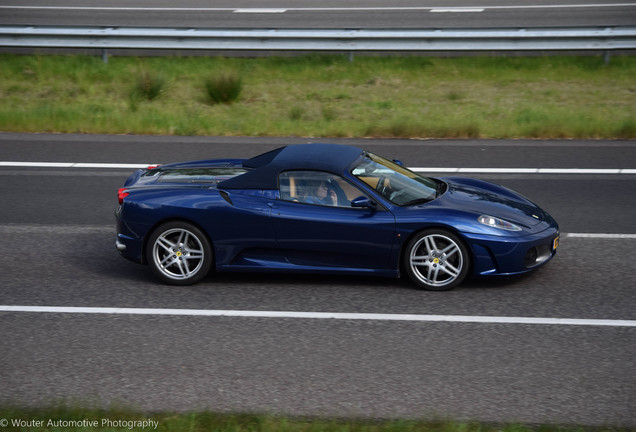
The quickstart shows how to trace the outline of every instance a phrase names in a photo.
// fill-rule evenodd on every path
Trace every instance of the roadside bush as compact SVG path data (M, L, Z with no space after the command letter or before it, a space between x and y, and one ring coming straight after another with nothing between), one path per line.
M166 80L162 75L145 70L143 70L139 74L134 91L136 97L139 99L152 101L160 96L164 90L166 84Z
M229 104L238 100L242 90L242 80L239 76L227 74L209 78L205 82L206 93L207 92L208 101L213 104L221 104L219 103Z
M631 139L636 138L636 121L633 119L626 119L621 122L618 127L615 133L616 137L624 139Z

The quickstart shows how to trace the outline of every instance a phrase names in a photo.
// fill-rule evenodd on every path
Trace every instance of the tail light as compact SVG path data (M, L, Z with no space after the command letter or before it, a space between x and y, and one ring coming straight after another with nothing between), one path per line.
M123 202L125 197L127 197L130 193L124 188L120 188L118 191L118 199L120 206Z

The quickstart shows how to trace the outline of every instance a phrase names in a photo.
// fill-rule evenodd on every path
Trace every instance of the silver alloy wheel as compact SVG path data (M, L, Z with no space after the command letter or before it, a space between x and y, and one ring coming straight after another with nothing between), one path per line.
M413 275L421 282L432 287L443 287L451 284L461 276L464 265L464 258L462 250L456 241L445 235L441 234L428 234L419 239L410 250L409 262Z
M174 228L161 233L154 241L152 255L156 267L165 277L176 280L183 280L191 278L197 274L201 269L204 263L205 255L205 251L201 240L189 230L182 228Z

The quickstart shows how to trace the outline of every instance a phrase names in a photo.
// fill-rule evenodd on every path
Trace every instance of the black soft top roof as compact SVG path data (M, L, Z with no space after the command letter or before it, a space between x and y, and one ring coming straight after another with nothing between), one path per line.
M292 170L305 170L324 171L341 175L363 154L363 150L350 146L331 144L301 144L282 147L244 161L242 165L250 170L243 174L224 181L218 184L218 188L225 189L278 189L278 177L280 172Z

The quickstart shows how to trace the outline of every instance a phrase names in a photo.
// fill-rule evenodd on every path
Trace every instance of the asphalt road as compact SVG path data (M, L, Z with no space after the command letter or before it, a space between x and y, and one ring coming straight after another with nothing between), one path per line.
M222 317L116 314L0 312L0 402L35 406L66 399L108 404L116 400L148 411L206 409L221 411L271 412L295 415L384 418L445 417L494 421L548 422L636 426L636 328L619 325L600 326L595 320L635 320L634 261L636 250L636 174L476 174L524 193L555 216L564 232L557 257L538 272L519 278L471 280L454 291L439 293L419 291L403 280L351 277L229 274L213 275L194 287L178 288L157 284L148 268L125 261L114 251L114 211L117 191L131 170L100 168L15 167L1 162L158 163L216 157L248 157L278 146L311 141L299 138L231 138L0 134L0 232L5 247L0 274L0 305L354 313L506 317L568 318L591 320L588 325L392 321L341 319ZM384 155L401 159L410 167L585 168L636 169L636 141L321 140L362 146Z
M215 1L185 0L176 3L169 0L155 0L151 3L143 0L116 1L105 3L99 0L52 0L45 2L32 1L0 0L0 24L37 25L143 26L178 27L287 28L386 28L503 27L592 26L636 25L636 4L633 0L621 1L564 0L557 2L538 0L527 2L496 0L485 1L479 0L407 0L389 3L379 0L332 0L317 2L300 2L293 0L219 0Z

